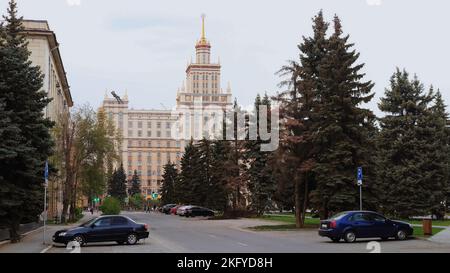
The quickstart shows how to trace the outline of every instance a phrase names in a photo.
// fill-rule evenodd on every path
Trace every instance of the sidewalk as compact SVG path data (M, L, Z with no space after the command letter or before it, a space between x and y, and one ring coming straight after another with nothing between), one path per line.
M50 225L46 227L45 244L43 242L44 238L43 233L43 228L36 229L36 230L29 233L23 238L21 242L15 244L7 243L0 246L0 253L40 253L45 250L48 250L52 245L52 237L55 232L62 229L65 229L76 226L93 218L99 216L99 213L95 213L92 215L89 213L84 213L83 218L76 223L71 225Z
M446 229L442 231L428 239L430 241L440 243L450 244L450 227L446 227Z

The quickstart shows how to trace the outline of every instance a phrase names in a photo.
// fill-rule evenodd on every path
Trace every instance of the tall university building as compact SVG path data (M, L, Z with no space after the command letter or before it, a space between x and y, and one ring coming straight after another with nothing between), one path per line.
M224 91L221 86L221 66L219 62L211 63L211 46L205 35L205 17L202 15L202 30L201 37L195 45L196 55L195 62L188 64L186 71L186 78L176 95L176 110L140 110L130 109L128 95L124 95L121 102L105 94L102 108L111 119L123 137L121 152L124 167L130 181L135 169L141 178L141 187L144 195L149 195L154 192L158 192L161 186L164 165L170 161L180 167L180 161L186 145L191 139L186 137L177 138L172 132L172 127L182 119L181 131L187 132L194 137L198 137L194 131L195 124L199 122L193 112L187 112L199 107L215 111L230 109L232 104L232 97L230 85Z

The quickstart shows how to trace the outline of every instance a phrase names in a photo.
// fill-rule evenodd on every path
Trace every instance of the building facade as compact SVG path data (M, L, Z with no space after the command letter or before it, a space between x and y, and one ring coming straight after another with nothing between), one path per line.
M41 72L44 76L43 86L42 88L52 100L44 110L45 117L46 117L57 123L63 118L67 118L70 113L70 109L73 105L71 93L59 48L59 44L57 40L54 32L50 29L47 21L33 20L24 20L23 25L25 29L25 33L28 43L28 48L31 53L30 60L33 64L40 67ZM54 176L49 178L48 191L48 218L53 219L60 216L62 211L62 181Z
M126 93L120 101L105 94L103 108L123 137L121 156L129 181L136 169L141 179L142 193L147 196L160 191L164 165L170 161L180 167L180 161L184 152L184 148L191 138L175 136L174 129L176 127L182 131L194 134L195 114L191 111L199 105L203 108L214 109L222 111L232 106L232 96L230 86L224 91L221 87L221 66L219 62L211 63L211 46L205 35L205 17L202 15L202 32L201 37L196 44L196 61L189 64L186 69L186 78L176 94L176 110L137 110L129 108L129 99ZM188 122L179 127L180 119L188 120Z

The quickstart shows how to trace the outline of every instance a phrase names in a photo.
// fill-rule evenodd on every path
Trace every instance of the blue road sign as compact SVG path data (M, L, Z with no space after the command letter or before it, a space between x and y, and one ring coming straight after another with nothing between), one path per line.
M48 182L49 170L48 165L48 161L45 162L45 168L44 175L46 186Z
M357 176L358 185L362 185L363 177L363 171L362 167L358 167Z

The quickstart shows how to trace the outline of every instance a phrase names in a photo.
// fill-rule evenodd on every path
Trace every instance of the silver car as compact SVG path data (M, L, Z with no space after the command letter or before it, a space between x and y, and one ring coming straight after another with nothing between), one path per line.
M185 205L187 206L182 206L177 209L177 215L181 216L185 216L186 214L187 209L193 207L190 205Z

